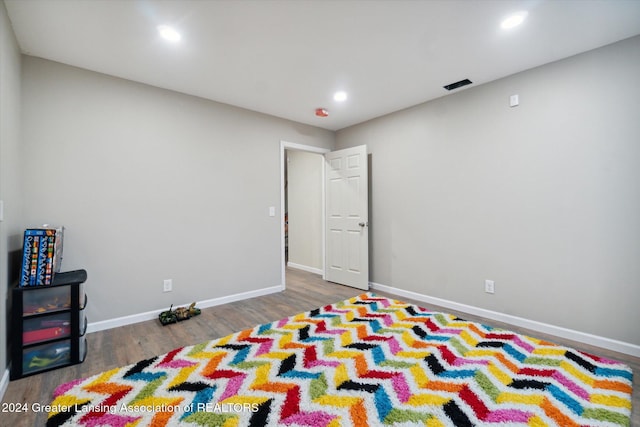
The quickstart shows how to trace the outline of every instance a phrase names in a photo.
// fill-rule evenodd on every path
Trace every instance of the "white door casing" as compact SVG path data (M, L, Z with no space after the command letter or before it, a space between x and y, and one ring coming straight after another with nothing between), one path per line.
M326 223L325 230L326 235L325 280L367 290L369 286L368 243L368 169L366 145L325 153L325 219Z

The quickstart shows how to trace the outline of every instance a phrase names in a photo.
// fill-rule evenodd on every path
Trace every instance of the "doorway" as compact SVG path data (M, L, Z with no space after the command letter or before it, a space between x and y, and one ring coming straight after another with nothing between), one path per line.
M324 271L322 251L323 210L323 195L322 190L324 158L321 154L294 150L286 150L285 203L285 254L287 266L308 272L322 275Z
M281 173L281 286L286 289L286 267L288 239L288 235L284 230L292 231L291 222L293 218L288 213L288 206L285 207L287 182L287 151L298 151L322 155L321 182L321 245L322 268L315 271L322 273L323 279L365 290L369 289L368 234L368 161L366 144L334 151L282 141L280 146ZM290 221L287 225L285 218Z
M281 271L282 287L286 282L286 265L324 276L325 254L324 223L324 154L331 150L282 141L280 145L281 171L281 258L282 262ZM310 165L313 170L307 174ZM289 157L296 163L288 162ZM294 200L289 200L290 195Z

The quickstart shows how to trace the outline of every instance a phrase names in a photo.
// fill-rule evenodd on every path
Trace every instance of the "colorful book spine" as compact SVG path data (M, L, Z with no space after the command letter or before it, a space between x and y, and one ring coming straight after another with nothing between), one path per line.
M45 276L46 268L47 252L49 236L47 234L47 230L45 230L45 234L39 238L39 244L38 250L37 269L37 274L35 284L36 286L45 285L51 283L46 283Z
M39 242L40 236L33 236L33 242L32 246L30 264L30 268L29 285L34 285L37 275L37 266L38 254Z
M32 247L33 237L28 235L25 231L23 245L23 260L20 275L20 286L29 286L30 277L31 275L31 265Z
M53 267L54 259L54 251L56 236L55 230L46 230L46 243L47 243L45 255L44 285L48 285L52 283L54 271Z

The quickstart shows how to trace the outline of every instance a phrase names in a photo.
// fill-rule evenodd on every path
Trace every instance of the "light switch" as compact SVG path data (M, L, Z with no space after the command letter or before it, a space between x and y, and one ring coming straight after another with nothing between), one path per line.
M517 94L515 94L510 96L510 107L514 107L519 105L519 95Z
M269 215L270 217L274 217L275 215L275 207L271 206L270 208L269 206Z

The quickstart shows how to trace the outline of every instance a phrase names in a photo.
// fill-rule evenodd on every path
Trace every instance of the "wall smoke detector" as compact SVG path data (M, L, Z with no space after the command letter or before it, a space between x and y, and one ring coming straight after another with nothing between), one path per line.
M327 110L323 108L317 108L315 111L315 115L319 117L327 117L329 114L328 110Z

